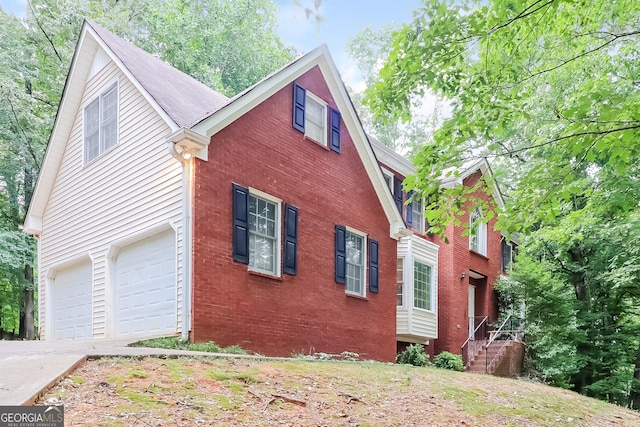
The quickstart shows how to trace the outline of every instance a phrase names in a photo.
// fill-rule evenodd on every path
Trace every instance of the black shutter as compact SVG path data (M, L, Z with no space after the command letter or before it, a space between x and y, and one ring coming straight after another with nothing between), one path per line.
M297 240L298 232L297 234L298 220L298 208L294 206L287 204L285 208L284 251L284 261L283 270L285 274L296 275L297 271Z
M247 188L234 184L232 185L233 194L233 260L245 264L249 264L249 243L248 220L248 198L249 192Z
M412 226L412 220L413 212L412 208L413 202L411 199L412 195L413 195L413 191L409 191L407 194L407 200L409 200L409 202L406 206L406 225L408 226Z
M337 283L346 284L346 230L344 226L336 225L335 228L335 282Z
M340 154L341 146L341 117L340 112L334 109L330 108L329 110L330 126L330 149Z
M302 87L294 83L293 86L293 128L301 132L305 133L305 108L306 90Z
M395 177L394 178L394 195L396 206L401 216L402 216L403 212L403 199L402 184L401 180Z
M369 241L369 291L373 293L378 293L378 280L379 276L378 271L378 241L371 239Z

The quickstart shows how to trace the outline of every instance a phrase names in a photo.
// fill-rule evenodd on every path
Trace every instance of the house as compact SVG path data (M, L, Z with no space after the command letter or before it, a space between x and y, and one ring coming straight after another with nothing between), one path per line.
M372 144L389 190L393 196L397 207L412 234L399 240L397 281L398 285L397 314L398 352L411 343L427 344L424 350L432 356L445 350L460 355L469 339L482 339L492 323L498 321L498 302L493 286L496 279L507 270L512 257L512 242L495 229L495 218L486 223L474 221L482 212L469 201L462 208L467 214L461 220L461 225L449 224L444 235L449 243L429 233L424 219L422 201L409 199L411 195L403 191L402 184L405 177L415 173L415 167L409 161L373 138ZM483 176L489 177L493 174L485 159L466 166L457 176L443 179L441 186L462 185L473 188ZM500 191L494 180L489 180L472 194L491 206L502 208L504 204ZM421 305L421 295L425 295L421 279L423 270L422 262L436 273L437 282L426 288L432 305ZM425 250L435 246L436 258L427 258ZM428 328L421 328L423 319L429 316L433 319ZM469 236L465 231L465 224L477 223ZM404 296L409 296L413 304L407 302ZM427 307L432 307L433 313Z
M88 20L83 25L41 171L25 223L25 230L38 238L40 339L70 339L133 338L177 334L195 341L212 340L223 346L235 344L262 354L288 356L294 353L353 351L369 359L394 360L396 353L396 252L429 249L422 280L430 282L431 294L419 297L428 304L426 319L413 318L432 336L436 330L437 247L408 231L326 46L318 47L230 100Z

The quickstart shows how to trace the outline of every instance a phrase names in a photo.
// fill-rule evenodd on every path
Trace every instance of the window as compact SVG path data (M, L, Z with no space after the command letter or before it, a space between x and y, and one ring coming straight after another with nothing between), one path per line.
M346 235L346 291L358 295L365 296L365 291L364 263L365 261L365 236L356 233L352 231L347 230Z
M118 91L117 84L114 84L97 98L84 108L84 162L88 163L112 147L117 145L118 134Z
M414 260L414 307L432 311L432 270L430 266Z
M249 260L249 269L255 271L273 275L279 275L279 239L280 233L279 228L280 220L279 203L258 196L250 192L248 202Z
M424 227L425 221L423 209L423 204L421 199L416 199L411 202L412 208L412 226L413 230L420 233L424 233Z
M305 107L305 136L325 146L326 146L326 118L327 114L326 109L326 104L321 100L310 92L308 90L307 93Z
M381 168L384 180L392 195L394 194L394 174L391 172L383 168Z
M483 255L486 255L487 237L487 224L481 220L482 214L480 208L475 208L470 215L470 228L469 247L470 249Z
M290 204L285 204L284 209L286 213L284 220L284 229L281 233L282 215L282 201L270 195L254 189L250 189L234 183L232 187L232 210L233 228L232 237L233 261L248 265L249 270L275 276L280 276L281 260L281 234L284 239L282 270L285 274L296 275L298 266L297 248L298 238L298 208Z
M398 258L397 261L396 277L397 295L397 306L403 306L403 297L404 275L404 258Z
M327 146L334 152L340 153L341 149L341 115L338 110L328 107L327 103L309 91L295 83L293 85L293 128L303 133L308 138L313 140L326 147ZM329 145L326 137L329 132Z
M506 272L510 269L510 265L513 259L513 251L512 244L503 238L501 242L502 252L502 270Z

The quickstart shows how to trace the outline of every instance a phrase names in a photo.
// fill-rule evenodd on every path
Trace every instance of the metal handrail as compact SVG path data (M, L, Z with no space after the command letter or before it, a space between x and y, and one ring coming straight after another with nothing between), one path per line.
M478 331L483 324L487 322L488 318L488 316L484 316L483 319L474 330L460 348L464 348L468 343L473 336L474 338L477 331Z
M501 325L498 329L493 335L489 337L489 340L485 348L488 348L497 337L501 334L502 330L511 317L511 315L508 315L504 322Z
M489 363L488 358L486 359L485 372L485 373L490 374L490 368L491 368L498 357L502 352L503 348L508 344L511 342L505 340L504 342L498 351ZM489 343L486 348L487 354L488 357L488 353Z

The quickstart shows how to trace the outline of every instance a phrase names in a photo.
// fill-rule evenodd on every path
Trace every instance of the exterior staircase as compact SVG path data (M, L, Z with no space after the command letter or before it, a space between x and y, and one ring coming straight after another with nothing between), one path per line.
M486 331L486 317L475 329L473 333L462 347L463 359L467 368L467 372L488 374L505 377L516 377L521 374L524 355L524 346L522 339L524 332L522 321L518 319L513 319L509 316L503 323L497 331Z

